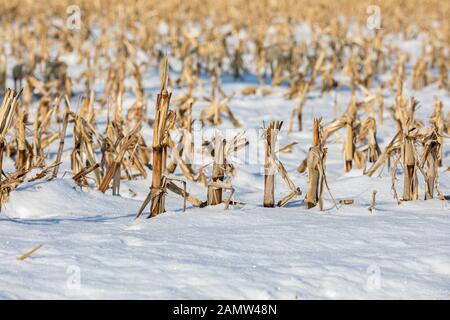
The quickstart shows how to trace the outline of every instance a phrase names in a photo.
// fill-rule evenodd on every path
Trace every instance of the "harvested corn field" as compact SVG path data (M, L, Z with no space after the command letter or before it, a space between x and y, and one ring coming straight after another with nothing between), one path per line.
M419 298L448 299L450 295L450 77L450 3L446 1L326 1L322 0L124 1L9 0L0 2L0 298L67 298L260 299Z

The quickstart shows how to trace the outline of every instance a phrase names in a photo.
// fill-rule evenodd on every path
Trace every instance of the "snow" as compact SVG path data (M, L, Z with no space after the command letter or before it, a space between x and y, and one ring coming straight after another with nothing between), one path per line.
M245 151L236 158L235 199L246 204L225 209L221 206L199 209L188 206L187 211L182 212L182 199L172 194L168 195L167 212L155 218L134 220L134 216L149 190L151 178L121 182L121 196L112 196L110 192L103 194L93 189L81 189L71 180L70 167L71 126L69 130L59 177L51 182L43 180L23 184L11 194L0 215L0 299L32 298L43 299L104 299L108 298L213 299L395 299L450 299L450 214L448 202L435 199L423 202L424 184L420 181L421 200L397 204L393 196L388 172L368 178L360 169L343 174L342 144L331 139L328 145L327 174L332 194L337 200L353 199L355 203L335 208L329 194L325 192L325 209L322 213L316 208L309 211L303 203L304 194L283 208L268 209L262 207L263 181L261 158L255 158L263 145L257 140L263 121L285 120L280 146L297 141L292 153L278 155L293 179L305 195L308 176L296 172L296 167L304 158L311 143L311 126L313 117L324 116L324 123L331 121L333 114L334 93L322 95L316 89L309 95L305 106L304 131L287 134L286 130L291 110L298 102L284 99L285 87L275 87L271 95L240 96L240 90L256 81L250 75L238 81L224 75L223 88L228 93L237 93L230 103L230 107L249 135L253 137L249 151L250 160L241 164ZM416 115L426 123L432 112L435 96L443 101L445 115L449 110L450 100L449 93L430 86L415 93L407 82L404 90L408 97L414 95L422 104ZM145 73L145 90L149 97L149 114L153 115L153 108L159 81L155 69ZM450 191L449 171L445 171L450 161L449 142L445 139L443 167L439 171L440 190L447 196ZM383 149L395 133L395 125L386 111L384 125L378 129L379 144ZM351 93L344 89L338 94L339 114L345 111ZM203 200L207 197L205 189L189 181L187 190ZM277 176L276 200L287 194L288 190ZM18 257L40 244L44 246L25 260L19 262ZM371 214L368 210L373 190L378 190L375 209ZM205 102L194 103L194 116L198 116ZM385 106L392 104L393 96L385 90ZM142 132L151 142L151 127L145 127ZM130 106L134 97L129 92L124 105ZM399 171L397 191L400 195L402 175ZM421 44L409 42L407 49L418 48ZM226 120L220 129L231 128L230 122ZM6 170L14 165L5 159ZM55 141L52 151L58 149Z
M132 217L139 204L134 201L120 214L113 210L108 214L30 219L2 218L0 222L2 228L0 247L2 277L0 298L123 298L195 299L200 298L237 299L394 298L448 298L450 270L449 219L440 202L432 200L430 212L417 213L408 206L402 206L394 211L392 206L383 202L375 213L370 216L364 209L344 210L321 213L292 207L284 209L263 209L258 205L250 205L240 209L225 211L217 209L190 209L185 213L173 211L150 220L133 221ZM73 288L67 284L72 274L67 272L75 266L80 270L80 288ZM39 243L45 245L26 261L18 261L15 257ZM83 207L83 200L72 203L76 207ZM66 185L61 194L65 193L70 187Z

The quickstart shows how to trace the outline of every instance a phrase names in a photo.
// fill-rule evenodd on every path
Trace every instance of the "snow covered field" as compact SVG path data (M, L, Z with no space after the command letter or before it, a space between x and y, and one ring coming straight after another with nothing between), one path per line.
M235 200L246 203L241 206L232 206L225 212L222 207L196 209L189 206L186 212L182 212L182 199L168 194L168 212L150 220L134 220L134 216L148 191L150 179L122 182L120 197L91 190L82 190L66 175L50 182L40 181L24 184L11 194L0 217L0 298L88 298L195 298L309 299L322 298L416 298L449 299L450 292L450 214L448 201L435 200L402 203L398 206L393 198L389 173L369 178L356 169L343 175L342 144L331 142L328 146L327 175L335 199L354 199L354 204L334 208L329 195L325 195L325 211L307 210L302 201L303 195L285 208L267 209L262 207L263 179L260 164L236 164L237 174L233 182L236 192ZM284 87L276 88L271 96L240 96L239 91L252 80L247 77L247 83L224 80L224 90L238 93L229 105L248 132L261 127L263 120L278 119L286 121L295 102L283 99ZM305 192L308 177L295 171L311 144L311 118L323 115L325 123L331 120L334 96L313 92L306 105L306 130L288 135L282 131L280 145L298 141L292 153L279 155L297 185ZM417 115L425 120L432 113L433 96L439 96L447 109L450 104L449 94L429 87L419 92L412 92L422 103ZM449 145L446 140L444 166L440 171L440 189L445 195L450 193L449 172L443 172L450 159ZM386 120L378 135L381 148L388 142L394 131L393 121L386 115ZM154 94L158 79L156 74L148 74L145 82L149 93ZM187 189L202 199L206 198L205 189L190 183ZM42 243L42 248L24 261L17 260L18 256ZM338 100L342 112L350 99L349 92L341 91ZM372 214L368 212L372 190L378 190L376 208ZM280 199L287 191L278 179L275 198ZM63 171L69 167L69 155L65 154ZM194 107L194 113L202 109L200 104ZM149 127L145 133L150 139L151 131ZM402 188L399 182L396 191L401 193ZM227 121L222 128L231 127ZM421 180L421 199L424 190Z
M147 298L180 299L214 298L232 299L399 298L415 298L448 299L450 272L448 210L436 200L426 211L418 206L406 205L396 209L386 201L381 202L379 210L369 217L361 199L362 206L337 212L308 212L303 208L263 209L256 205L225 212L216 209L190 210L186 213L170 212L149 221L131 222L139 202L130 200L115 201L115 207L74 216L43 219L2 219L1 254L1 298ZM27 260L19 262L16 257L38 243L44 243L43 247ZM61 191L61 196L71 188L56 182L50 187ZM93 199L84 195L85 205L75 203L75 208L83 208Z
M308 181L307 173L298 173L297 167L305 158L311 145L313 118L322 117L324 126L344 113L351 99L349 78L338 74L340 86L337 96L333 90L322 95L318 86L308 93L303 114L303 131L287 133L289 117L299 101L286 99L287 85L259 86L255 95L242 95L241 89L258 85L258 79L250 72L238 80L224 73L221 85L226 94L236 93L228 104L243 128L235 129L225 116L221 127L200 129L196 121L194 133L198 158L203 134L208 137L218 129L229 138L244 130L251 144L232 159L237 175L232 179L237 205L196 208L189 204L184 213L182 198L170 192L167 197L167 212L150 219L144 219L148 214L148 206L140 219L133 219L151 186L151 170L146 179L120 181L120 196L113 196L111 190L101 193L92 182L92 188L80 188L72 179L70 156L73 145L73 126L69 123L59 176L51 181L43 179L22 184L10 194L0 213L0 299L450 299L450 208L448 200L424 200L424 177L419 173L420 200L397 203L393 196L391 173L384 167L371 177L356 167L344 174L343 143L345 128L330 137L327 143L326 173L331 193L336 200L354 200L350 205L334 204L328 191L324 191L324 212L318 208L308 209L304 202ZM264 176L264 147L261 128L271 120L284 120L279 147L297 141L291 152L277 154L293 181L304 193L283 208L263 208ZM406 65L405 97L416 97L420 104L414 115L427 126L437 98L443 102L443 110L446 117L450 110L450 93L433 84L417 91L411 89L411 72L415 61L420 55L424 38L420 35L414 40L405 41L389 34L386 39L410 54L411 59ZM382 151L398 130L395 122L387 109L395 103L392 91L386 87L383 92L385 110L383 124L377 126L377 138ZM156 62L143 75L149 118L153 118L156 98L160 85ZM450 139L444 138L443 166L438 169L439 191L449 199L450 191ZM200 98L209 93L210 79L204 75L201 88L195 88L195 96L200 99L193 104L193 119L198 119L201 111L208 103ZM76 55L64 54L60 56L68 65L69 76L76 80L84 70ZM125 79L124 114L135 100L132 90L133 78ZM206 188L187 180L187 190L204 202L206 198ZM78 109L80 95L84 94L85 84L74 82L72 105ZM290 192L277 175L274 199L279 200ZM104 132L107 115L105 109L96 115L99 132ZM48 163L54 162L59 142L58 138L49 146ZM141 130L145 140L151 145L153 128L147 122ZM403 190L403 173L400 165L395 186L399 196ZM97 80L94 86L97 99L105 90L105 81ZM14 172L14 161L5 157L3 167L4 172ZM392 73L375 76L372 92L376 91L376 81L388 81ZM39 245L43 245L24 261L17 258ZM311 35L308 28L299 28L298 37L306 39ZM181 69L178 61L170 61L173 76ZM373 190L377 190L375 210L369 211ZM170 87L174 98L187 90ZM9 56L8 75L17 61ZM193 165L198 167L213 160L208 157ZM7 77L7 87L14 87L13 78ZM139 63L149 58L138 52ZM364 98L364 93L358 90L358 101ZM178 169L174 176L184 179ZM272 91L267 95L263 94L263 88ZM207 166L208 177L212 166ZM338 108L334 110L336 96Z

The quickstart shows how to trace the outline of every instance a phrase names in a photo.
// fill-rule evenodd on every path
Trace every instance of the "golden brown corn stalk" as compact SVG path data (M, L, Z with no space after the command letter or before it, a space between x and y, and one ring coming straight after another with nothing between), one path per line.
M415 64L413 68L412 77L412 88L416 90L419 90L427 86L428 82L428 78L427 73L428 66L427 61L423 58L419 58Z
M374 190L373 189L372 196L371 204L368 209L371 214L375 208L376 200L376 196L377 192L378 191Z
M439 135L434 128L430 133L426 135L422 144L423 153L419 164L418 165L424 175L425 181L425 200L432 199L434 194L435 187L437 182L438 169L439 151L441 146L439 136Z
M181 148L174 144L169 146L172 152L172 156L173 158L167 167L167 171L171 174L175 171L178 166L185 177L190 180L194 181L194 175L195 173L191 166L193 153L193 149L192 136L190 132L184 131L184 133L180 140L178 144ZM187 156L187 163L183 160L182 156L187 154L191 154Z
M418 101L411 97L410 104L410 111L407 116L406 113L402 113L401 122L403 130L403 138L401 146L401 155L404 171L404 182L403 201L418 200L419 194L417 172L417 151L415 147L415 133L416 129L412 127L413 117L413 113Z
M382 91L382 89L380 85L378 85L377 89L376 98L378 105L378 122L381 126L383 124L384 108L384 101Z
M274 207L275 205L274 193L275 183L275 169L273 165L274 161L273 159L275 156L275 150L274 150L277 139L278 133L283 123L279 121L271 121L266 129L265 134L265 165L264 188L264 199L263 203L264 207Z
M72 178L79 186L88 186L87 179L86 181L86 176L91 172L95 170L99 167L99 164L96 163L96 164L83 168L80 172L76 173Z
M331 134L344 127L346 128L346 139L344 142L344 169L346 173L352 169L353 159L359 168L363 168L364 161L363 157L361 153L355 150L356 133L355 131L357 119L357 105L355 96L353 95L350 102L346 112L342 117L331 122L323 131L322 138L324 143ZM303 166L298 169L302 170L304 166Z
M361 124L361 128L358 134L357 139L359 141L367 138L367 145L366 149L368 162L372 163L376 162L381 152L377 142L376 129L377 128L375 119L372 117L367 117Z
M222 113L226 113L228 116L234 127L238 128L242 126L237 119L236 119L228 105L229 100L235 95L233 94L227 96L221 100L218 100L215 96L210 100L212 104L203 109L200 115L200 119L202 123L209 122L216 127L222 123Z
M161 90L157 97L154 126L153 131L153 160L152 183L151 190L154 194L151 203L151 210L150 217L154 217L161 213L165 212L165 194L166 180L163 176L166 168L167 146L168 132L168 126L169 106L171 95L167 90L168 80L168 62L166 57L162 62L161 67Z
M218 135L216 135L213 140L214 146L214 156L212 176L212 183L223 182L225 174L225 167L226 163L225 154L225 147L226 141ZM213 185L209 184L208 187L207 199L208 205L216 205L222 203L222 188L218 185Z
M3 48L0 48L0 94L2 94L4 93L6 88L7 70L7 60L6 56L3 51Z
M212 141L203 141L203 147L213 158L213 162L212 177L209 183L204 172L204 167L199 168L196 181L204 185L208 188L207 197L207 205L216 205L221 203L225 203L225 209L227 209L230 203L235 203L231 201L231 199L234 193L234 189L231 184L231 177L235 176L235 168L229 159L237 152L244 147L248 145L248 141L245 137L243 131L234 136L231 140L227 141L221 137L220 133L216 133L213 137ZM230 197L226 200L223 199L223 191L227 190L231 191Z
M315 207L319 201L320 208L322 211L323 205L323 201L322 197L323 189L323 182L322 169L321 165L323 164L325 155L323 151L318 147L311 147L309 150L307 159L308 177L308 188L306 196L304 201L306 202L309 208Z
M398 131L395 136L394 136L381 154L378 158L378 159L370 168L367 172L367 174L370 178L386 161L388 161L393 154L400 151L401 140L400 137L401 136L400 131Z
M306 164L308 171L308 188L306 196L304 200L307 204L309 208L313 208L319 203L320 210L323 211L323 193L324 185L326 186L334 202L335 202L327 183L325 171L326 155L327 148L323 148L322 134L323 130L321 123L321 118L317 119L314 119L313 126L313 134L312 145L309 150L306 160Z
M346 138L344 146L344 150L345 172L349 172L352 168L352 163L354 158L355 148L355 141L354 130L353 126L356 119L356 103L355 96L353 96L345 116L344 115L345 120L346 132Z
M28 144L26 140L26 126L28 115L20 106L17 110L16 128L17 144L17 154L15 166L17 170L22 169L26 170L27 164L31 166L31 159L32 155L28 151Z
M289 134L292 131L295 114L297 114L297 118L299 131L302 131L303 127L302 118L303 114L303 108L305 104L307 95L314 85L315 79L319 72L324 62L325 56L325 51L322 51L317 58L311 65L311 73L310 78L308 82L304 83L301 91L299 104L297 106L292 112L288 130Z
M180 107L177 110L177 116L178 122L182 125L182 129L181 136L177 145L169 138L169 142L168 146L172 151L172 159L167 168L168 173L173 173L176 169L178 165L179 167L185 177L190 180L194 180L194 175L195 173L191 165L193 163L194 151L194 146L192 132L192 102L189 102L186 109L182 111Z
M136 133L140 127L138 123L135 128L128 133L128 135L122 138L116 155L112 163L109 167L99 186L99 191L104 192L106 191L112 179L114 179L113 184L113 194L116 195L118 194L118 186L120 175L120 170L125 154L128 150L133 148L134 145L137 141ZM91 166L95 165L95 163L91 163ZM96 170L97 168L92 169Z
M321 134L322 128L320 124L321 119L314 119L313 126L313 139L311 148L309 150L306 162L307 162L308 174L308 189L305 200L309 208L315 207L322 195L323 183L321 177L321 173L320 166L323 162L324 154L322 148Z
M303 127L302 116L303 118L303 108L305 104L307 94L310 88L310 83L305 83L302 88L300 96L300 100L298 105L296 109L294 109L291 116L291 120L289 126L288 132L292 131L295 114L297 114L298 128L299 131L302 131Z
M241 126L237 119L235 118L228 105L228 103L234 95L234 93L227 95L224 92L221 86L221 69L218 64L211 68L210 72L211 76L211 83L210 88L211 90L210 97L204 97L204 101L205 100L211 103L202 110L199 118L202 123L208 122L215 126L221 125L222 121L222 113L226 113L233 126L237 128ZM219 99L218 94L222 95L222 99Z
M283 165L276 155L280 150L274 150L277 135L282 126L283 122L275 121L271 121L264 133L264 138L266 141L266 146L265 169L265 184L264 203L270 204L274 201L273 197L275 172L277 172L291 191L291 192L277 203L278 207L283 207L294 198L302 194L301 190L292 181ZM271 151L267 153L267 148L270 142ZM270 134L270 138L267 138L267 134Z
M3 154L5 147L5 142L6 136L10 127L13 122L13 118L16 112L19 103L18 99L22 91L18 93L8 88L5 93L0 109L0 183L1 183L3 164Z
M443 106L442 101L438 100L435 103L435 107L432 115L430 118L430 122L434 127L436 131L437 135L437 148L438 146L437 155L437 166L440 167L442 166L443 152L444 126L445 128L443 111Z
M75 122L74 127L74 147L72 151L71 158L71 167L73 172L76 173L80 171L85 167L85 162L92 166L96 164L97 162L94 149L94 137L100 142L100 138L97 132L87 120L72 112L71 111L71 115ZM94 178L96 183L98 187L100 187L101 179L100 171L98 168L94 170Z
M60 163L61 161L63 150L64 149L65 137L69 120L70 112L70 103L69 99L66 94L65 98L65 102L66 108L64 114L62 126L60 134L60 142L58 148L57 155L55 161L55 163ZM51 179L56 178L59 170L59 165L55 165L53 173Z

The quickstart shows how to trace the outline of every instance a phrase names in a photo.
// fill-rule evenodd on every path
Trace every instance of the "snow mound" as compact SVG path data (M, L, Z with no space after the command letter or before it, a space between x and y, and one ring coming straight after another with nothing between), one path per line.
M105 195L97 191L91 191L83 190L69 179L57 179L50 181L38 181L29 183L25 183L11 193L9 198L1 213L11 218L35 219L59 216L89 216L119 214L131 214L135 213L140 203L132 200L114 196Z

